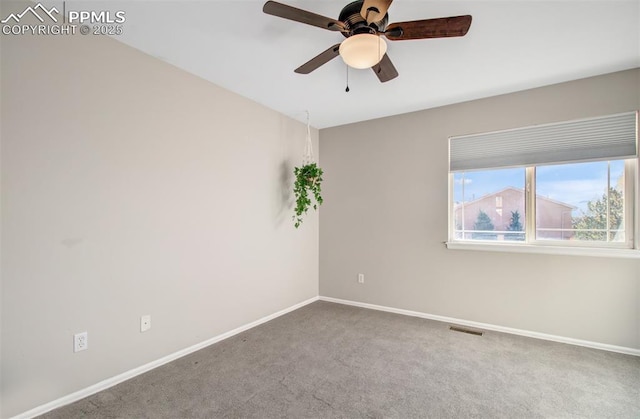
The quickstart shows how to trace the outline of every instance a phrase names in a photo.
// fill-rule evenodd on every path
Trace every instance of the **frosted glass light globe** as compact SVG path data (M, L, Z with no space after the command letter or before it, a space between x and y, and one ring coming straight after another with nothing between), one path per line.
M380 62L387 50L386 42L379 36L374 34L358 34L351 36L343 41L339 48L340 55L345 63L349 66L358 69L370 68Z

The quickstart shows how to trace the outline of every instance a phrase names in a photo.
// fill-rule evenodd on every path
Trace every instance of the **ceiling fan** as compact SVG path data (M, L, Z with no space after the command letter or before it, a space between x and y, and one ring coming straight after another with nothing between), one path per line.
M393 0L358 0L350 3L343 8L337 20L273 1L267 1L262 8L264 13L341 33L346 39L342 42L334 45L294 70L298 74L308 74L340 54L347 65L356 68L371 68L382 83L398 77L398 73L386 52L386 44L381 35L392 41L464 36L468 32L472 19L470 15L448 17L401 22L388 24L388 16L387 11Z

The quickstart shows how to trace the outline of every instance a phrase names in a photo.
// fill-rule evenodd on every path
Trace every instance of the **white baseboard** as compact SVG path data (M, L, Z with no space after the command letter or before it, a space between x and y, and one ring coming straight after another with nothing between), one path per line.
M329 297L320 296L319 300L348 305L416 317L461 325L481 329L506 333L539 339L592 348L636 356L640 356L640 349L630 348L560 336L553 335L501 326L460 319L437 315L383 306Z
M626 354L640 356L640 349L629 348L541 333L477 322L389 307L321 296L312 298L242 326L166 356L108 379L99 382L86 388L37 407L13 417L12 419L29 419L43 414L55 409L82 399L158 367L252 328L319 300L422 318L500 332L546 340Z
M12 419L29 419L43 414L60 407L77 401L101 391L105 390L120 383L158 367L211 345L269 321L314 302L320 297L314 297L242 326L166 356L118 375L99 382L86 388L37 407L13 417Z

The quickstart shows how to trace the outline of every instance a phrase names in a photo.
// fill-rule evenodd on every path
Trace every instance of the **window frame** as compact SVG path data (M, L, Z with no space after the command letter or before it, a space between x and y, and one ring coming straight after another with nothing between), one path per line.
M640 254L638 242L638 221L639 217L638 192L639 187L637 179L638 173L638 158L620 159L624 161L625 186L624 190L625 202L625 242L618 242L555 240L536 239L536 189L535 185L536 177L536 166L524 166L525 172L525 223L525 241L504 241L456 239L455 234L455 223L454 182L455 172L449 172L448 177L448 240L444 243L448 249L476 250L554 254L625 257L640 258Z
M497 131L453 136L449 137L448 208L448 240L444 243L448 248L461 249L568 254L603 256L614 256L640 258L640 182L638 178L640 167L639 140L640 132L640 110L634 110L621 113L505 129ZM621 242L551 239L536 239L536 167L595 161L620 161L624 161L625 189L625 241ZM524 241L466 240L464 233L460 238L456 238L454 191L456 173L464 172L500 170L508 168L517 168L525 170Z

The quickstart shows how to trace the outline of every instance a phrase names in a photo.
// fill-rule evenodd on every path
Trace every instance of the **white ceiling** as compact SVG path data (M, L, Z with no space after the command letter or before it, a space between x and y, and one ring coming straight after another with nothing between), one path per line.
M389 10L389 23L394 22L468 14L474 16L471 27L466 37L388 42L388 53L399 73L399 78L381 84L371 70L349 70L350 93L345 92L346 67L339 57L308 75L295 74L293 70L322 51L344 39L341 34L264 14L262 10L263 1L144 1L102 2L105 10L125 10L127 19L123 26L125 33L116 39L293 118L303 121L306 117L305 110L309 110L313 127L322 128L429 108L632 68L640 67L640 0L604 0L592 1L570 0L538 1L511 0L491 1L421 1L395 0ZM350 0L302 1L282 0L286 4L337 19L340 11Z

